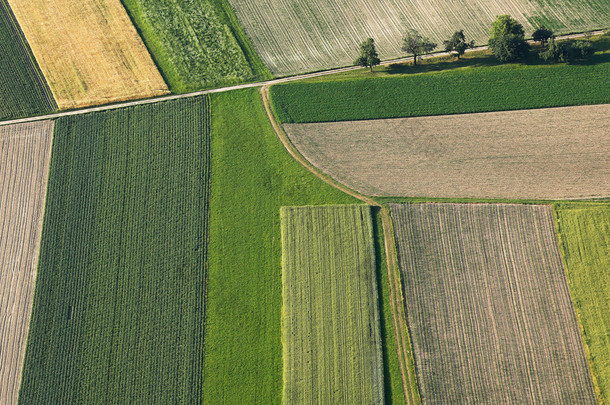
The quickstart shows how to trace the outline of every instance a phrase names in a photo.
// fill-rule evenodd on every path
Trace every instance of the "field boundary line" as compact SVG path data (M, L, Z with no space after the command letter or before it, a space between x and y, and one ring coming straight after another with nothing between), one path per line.
M2 121L0 121L0 126L45 120L55 119L68 116L87 114L87 113L104 111L141 105L152 104L160 102L230 91L249 88L266 87L273 85L330 75L338 73L347 72L364 68L357 66L348 66L334 69L278 78L270 80L259 82L248 83L225 87L198 91L189 93L168 95L131 101L57 112L49 114ZM599 30L588 33L582 33L559 36L555 39L561 40L585 37L587 35L599 35L603 33L603 30ZM412 60L411 56L394 59L381 62L380 65L387 65L406 62ZM430 54L418 56L421 60L445 56L449 56L449 52L439 52ZM488 46L484 45L467 50L466 53L479 51L488 49ZM528 43L534 43L531 39Z
M271 106L269 95L269 85L263 85L260 90L266 112L270 122L278 138L290 155L305 168L314 175L333 187L369 205L380 208L387 262L387 268L390 287L390 300L393 318L395 339L397 344L398 357L405 396L408 404L418 404L419 394L414 392L412 382L417 386L416 377L409 367L408 356L412 352L404 310L404 303L402 295L402 286L399 277L396 277L397 273L396 246L389 209L375 200L351 189L322 172L304 157L291 142L283 128L276 118Z

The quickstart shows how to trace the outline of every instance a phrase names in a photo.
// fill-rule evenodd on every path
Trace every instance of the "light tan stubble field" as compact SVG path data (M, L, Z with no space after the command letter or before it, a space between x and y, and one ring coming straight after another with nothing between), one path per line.
M151 97L168 93L167 87L125 10L119 0L8 0L27 39L60 109L76 108L137 98Z
M16 404L19 388L34 292L43 215L51 152L53 125L52 121L40 122L0 127L0 404Z
M291 141L308 160L335 179L367 195L460 198L559 199L610 197L610 105L599 105L413 118L306 124L284 124Z

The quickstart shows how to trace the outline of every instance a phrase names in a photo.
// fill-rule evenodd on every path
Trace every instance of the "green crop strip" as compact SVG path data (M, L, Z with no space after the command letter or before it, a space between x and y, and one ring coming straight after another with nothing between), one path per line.
M270 90L275 111L283 123L323 122L391 118L511 110L565 106L610 103L610 82L606 79L610 73L609 39L604 37L596 41L597 47L602 50L585 63L552 65L542 64L533 60L523 64L498 65L487 55L460 62L440 62L421 67L422 73L403 74L415 69L397 67L393 70L389 68L371 76L361 71L333 76L308 82L296 82L272 86ZM445 70L435 71L438 67Z
M45 80L34 58L22 32L6 0L0 0L0 43L2 43L2 53L0 57L0 120L16 118L52 112L58 108Z
M583 339L586 344L588 357L596 384L599 403L610 403L610 317L610 248L610 204L598 204L562 203L555 206L560 242L567 270L568 280L574 303L582 328Z
M379 404L384 402L383 368L376 274L376 263L370 207L361 205L314 207L283 207L281 211L282 227L283 334L284 354L284 379L283 404L299 403L356 403Z
M206 96L58 119L56 123L45 217L33 311L20 393L20 404L56 403L197 403L201 401L205 283L207 254L207 219L210 154L209 141L209 103Z
M189 0L180 2L156 0L122 0L173 93L180 93L270 78L271 74L264 66L253 49L226 0Z

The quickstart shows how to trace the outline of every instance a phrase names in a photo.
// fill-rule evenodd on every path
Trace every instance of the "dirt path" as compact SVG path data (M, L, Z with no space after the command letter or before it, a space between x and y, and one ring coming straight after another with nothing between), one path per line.
M183 94L165 96L121 103L106 105L75 110L66 111L40 116L17 119L6 121L0 121L0 126L14 124L54 119L67 116L78 115L95 112L140 105L150 104L165 101L230 91L234 90L266 86L335 74L359 69L363 69L357 65L341 68L281 78L260 82L244 84ZM400 63L412 60L412 56L402 58L384 61L380 65L387 65L396 63ZM444 52L430 54L417 57L422 60L443 56L447 56L450 53ZM584 37L586 34L571 34L573 35L557 36L558 40ZM489 49L487 46L480 46L466 51L473 52ZM593 31L591 35L598 35L603 33L603 31Z
M419 404L419 393L415 392L413 387L417 386L416 377L409 366L409 359L412 355L410 342L404 309L404 300L402 294L402 285L400 280L394 234L389 209L376 201L347 187L331 178L320 171L301 155L288 138L282 127L276 119L271 108L269 96L269 85L264 85L260 90L264 105L269 119L279 139L292 157L315 176L339 190L367 204L380 208L387 264L388 277L390 285L390 300L394 325L394 329L400 368L404 391L408 404Z

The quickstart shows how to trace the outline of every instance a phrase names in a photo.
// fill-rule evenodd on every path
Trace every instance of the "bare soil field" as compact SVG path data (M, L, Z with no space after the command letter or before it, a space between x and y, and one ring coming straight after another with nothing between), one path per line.
M572 107L397 119L284 125L290 140L307 159L336 180L364 194L380 196L442 197L453 198L568 199L610 197L610 139L608 132L610 105Z
M390 204L394 222L405 294L405 304L423 401L432 404L451 403L506 404L525 403L592 404L596 402L587 362L559 251L551 208L547 206L484 204Z
M167 87L125 10L119 0L85 0L81 1L59 0L8 0L60 109L74 108L138 98L152 97L168 93Z
M0 404L16 404L18 395L33 298L39 249L51 150L53 129L53 121L42 122L0 127Z
M509 14L521 22L529 36L541 22L558 33L579 32L595 28L606 28L610 19L610 3L606 0L590 0L586 2L571 0L451 0L403 0L338 0L334 1L310 0L228 0L258 53L271 72L279 76L326 69L353 64L358 52L358 45L369 36L374 38L382 59L392 59L407 55L401 49L403 36L407 27L415 28L422 34L430 37L439 45L457 30L463 29L468 38L475 40L477 44L487 44L491 23L498 14Z

